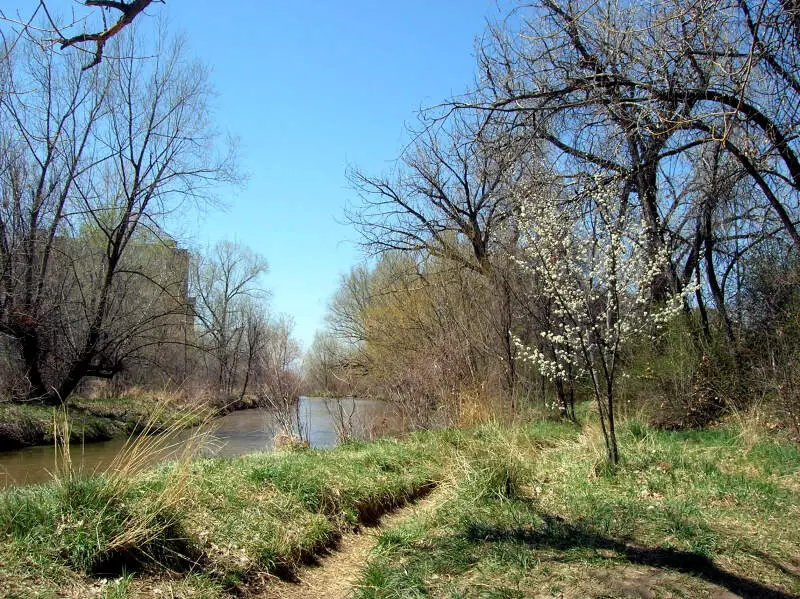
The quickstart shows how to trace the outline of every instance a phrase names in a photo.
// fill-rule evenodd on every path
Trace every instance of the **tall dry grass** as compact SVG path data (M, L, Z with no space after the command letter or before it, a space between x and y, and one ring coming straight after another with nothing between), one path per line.
M156 403L147 420L137 427L137 432L127 438L123 447L101 472L88 473L75 469L71 453L69 424L65 410L54 412L54 440L56 452L54 477L57 486L70 505L70 493L78 494L76 482L89 475L102 484L97 494L104 503L96 512L98 520L113 513L115 518L124 513L114 531L103 544L102 553L109 555L128 552L146 552L146 548L162 537L177 521L177 515L189 499L187 484L192 460L206 443L213 412L199 408L188 409L171 421L166 430L161 426L172 397L166 397ZM154 492L142 493L133 501L141 484L142 474L156 463L170 459L172 464L165 479Z
M456 426L464 428L486 424L498 424L507 420L508 411L497 396L487 392L484 385L463 387L454 396L454 406L450 406L450 410L456 414Z

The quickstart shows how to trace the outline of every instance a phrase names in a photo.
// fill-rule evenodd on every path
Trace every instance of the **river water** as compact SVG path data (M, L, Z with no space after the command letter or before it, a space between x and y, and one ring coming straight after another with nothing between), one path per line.
M354 438L366 439L397 430L393 423L390 407L383 402L369 400L349 399L337 400L301 397L298 411L300 432L313 448L331 448L338 442L338 424L343 422ZM259 408L233 412L215 420L203 436L199 454L227 457L268 450L272 448L275 436L279 430L274 414L268 410ZM16 485L32 484L51 480L57 466L54 446L38 446L0 453L0 488ZM73 444L70 451L73 470L88 472L101 471L108 466L124 447L126 439L120 438L103 442L80 445ZM170 448L156 452L147 460L150 464L176 456L194 431L180 431L170 442Z

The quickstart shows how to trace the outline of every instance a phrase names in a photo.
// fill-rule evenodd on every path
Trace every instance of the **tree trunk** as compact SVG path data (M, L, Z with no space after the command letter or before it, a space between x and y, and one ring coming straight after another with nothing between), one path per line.
M608 453L608 460L612 467L616 468L619 461L619 455L615 427L614 403L613 386L613 380L607 376L606 385L606 394L608 425L608 441L607 445Z

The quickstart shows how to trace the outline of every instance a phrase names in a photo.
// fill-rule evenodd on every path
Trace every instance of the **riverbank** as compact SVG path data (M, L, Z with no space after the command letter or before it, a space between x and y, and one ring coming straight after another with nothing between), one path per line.
M398 525L380 530L377 546L366 564L352 564L356 597L672 597L794 597L800 594L800 565L795 552L800 543L800 451L793 445L742 427L729 426L701 432L660 432L631 421L620 430L624 462L615 474L604 468L602 442L594 428L548 423L512 428L491 427L410 435L405 441L386 439L367 444L348 444L329 451L303 450L169 464L137 476L76 479L0 493L0 586L8 597L206 597L261 596L276 577L289 581L303 577L303 569L317 557L335 549L346 533L366 529L386 512L436 487L437 502Z
M0 403L0 452L38 445L52 445L54 438L54 413L59 424L66 417L71 443L90 443L106 441L116 437L127 437L148 425L150 432L156 432L172 429L178 422L183 428L198 425L209 415L221 415L232 411L254 407L254 402L246 400L232 403L223 407L193 404L174 399L167 399L157 394L136 394L138 395L109 398L74 398L64 409L30 403Z

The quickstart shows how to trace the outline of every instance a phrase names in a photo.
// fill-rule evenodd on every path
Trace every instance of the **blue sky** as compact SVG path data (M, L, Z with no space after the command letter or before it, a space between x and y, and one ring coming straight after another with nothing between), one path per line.
M416 110L467 90L472 82L475 68L474 41L498 10L492 0L373 2L189 2L172 0L151 10L168 13L170 28L185 31L191 51L210 66L217 93L217 121L220 127L240 138L244 169L250 177L243 191L220 190L230 205L226 213L214 213L200 223L199 241L234 238L265 256L271 268L263 284L273 292L272 308L295 317L297 337L308 346L316 329L324 326L325 307L342 274L361 258L356 232L344 224L344 206L357 198L347 185L345 170L351 164L378 175L388 169L406 142L404 123L414 121Z
M356 232L343 223L345 204L357 200L344 178L349 164L375 175L387 171L407 141L403 123L414 123L416 110L470 89L475 69L474 40L499 13L495 0L329 1L284 2L254 1L169 0L148 9L149 17L166 16L170 31L185 33L189 51L211 67L211 80L217 92L215 121L220 130L240 138L242 166L250 178L242 189L219 189L219 195L229 207L198 219L187 215L185 227L196 230L189 243L200 245L227 238L247 245L267 259L270 269L262 285L272 291L272 310L294 316L296 336L307 346L324 322L325 308L342 274L362 258ZM71 5L65 0L51 0L50 7ZM33 0L11 4L35 7Z

